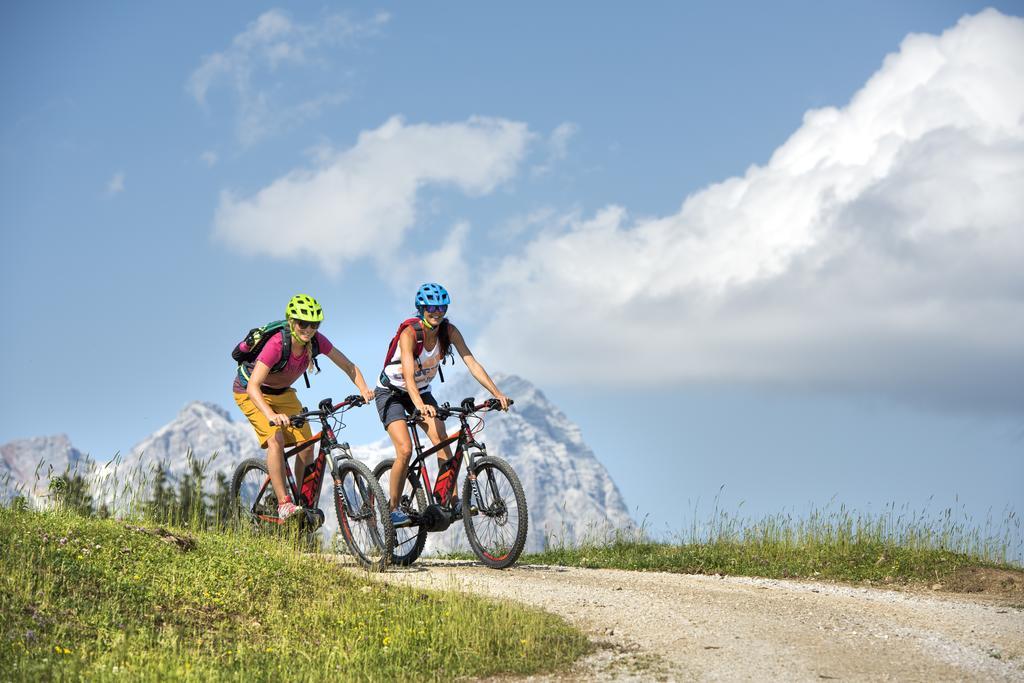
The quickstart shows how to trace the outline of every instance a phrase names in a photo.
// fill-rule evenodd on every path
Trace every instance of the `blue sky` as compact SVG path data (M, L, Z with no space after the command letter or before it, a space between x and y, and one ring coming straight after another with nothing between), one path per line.
M100 460L131 447L195 398L231 407L229 350L248 326L277 317L291 293L318 296L328 314L324 331L372 377L418 282L442 280L455 298L451 314L489 370L519 373L539 386L574 420L621 487L629 505L657 531L686 528L694 511L721 493L724 505L756 515L838 500L864 510L891 502L935 509L960 505L976 519L1024 504L1024 211L1019 199L1024 163L1021 5L1013 3L921 2L896 3L525 4L499 9L472 4L319 5L238 2L165 6L95 3L6 4L0 11L0 144L3 316L12 323L1 349L9 360L0 441L61 431ZM351 390L330 368L302 396L308 403ZM372 413L351 420L351 441L370 441L382 435Z

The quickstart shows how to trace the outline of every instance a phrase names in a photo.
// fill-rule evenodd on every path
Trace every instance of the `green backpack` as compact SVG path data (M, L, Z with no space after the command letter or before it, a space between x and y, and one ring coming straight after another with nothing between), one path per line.
M235 346L231 354L232 358L238 363L238 370L243 386L246 386L257 358L269 339L279 332L282 336L282 352L280 360L270 369L271 373L280 372L287 364L291 350L291 335L286 319L268 323L262 327L252 328L246 335L244 339ZM319 354L319 347L316 334L311 341L314 366L319 370L319 366L316 359ZM306 371L303 375L307 388L311 387Z

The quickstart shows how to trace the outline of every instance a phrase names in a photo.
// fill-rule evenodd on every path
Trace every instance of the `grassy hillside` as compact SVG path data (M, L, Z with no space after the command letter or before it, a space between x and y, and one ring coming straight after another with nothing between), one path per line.
M261 681L402 679L431 680L556 670L577 658L588 647L584 636L553 616L505 603L494 603L463 594L426 592L379 585L324 558L298 554L289 541L207 531L188 536L111 520L90 519L67 512L37 512L0 507L0 615L0 670L16 680L232 680Z

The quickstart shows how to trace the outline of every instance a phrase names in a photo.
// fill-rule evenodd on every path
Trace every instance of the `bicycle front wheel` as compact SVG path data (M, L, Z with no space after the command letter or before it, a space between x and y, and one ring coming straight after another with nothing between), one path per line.
M382 571L390 561L395 541L395 535L386 498L379 484L367 466L359 461L347 459L338 464L335 478L334 495L339 531L352 555L361 566L372 571Z
M231 493L233 521L241 527L259 531L264 530L271 519L277 519L278 501L269 477L269 471L265 461L258 459L248 459L239 464L233 475Z
M395 544L391 560L392 564L403 566L411 565L421 554L425 544L428 532L423 526L417 526L395 528ZM426 496L422 486L418 486L414 489L411 482L407 478L401 493L398 508L407 514L418 516L427 508ZM378 480L385 495L389 495L391 475L391 469L395 460L391 458L381 461L374 469L374 476Z
M463 484L463 520L468 540L475 554L488 567L499 569L505 568L516 562L523 550L526 541L528 525L528 514L526 497L518 477L510 465L503 459L493 456L475 459L473 471L469 475L475 475L476 491L474 495L472 478L468 475Z

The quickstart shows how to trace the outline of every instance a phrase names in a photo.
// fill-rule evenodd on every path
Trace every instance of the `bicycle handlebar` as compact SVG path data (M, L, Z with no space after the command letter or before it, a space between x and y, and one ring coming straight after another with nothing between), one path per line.
M332 399L326 398L321 401L317 410L309 410L304 408L302 412L292 416L289 419L291 425L296 428L300 427L310 418L326 419L329 415L343 409L349 409L365 405L366 401L361 395L355 394L347 396L341 403L333 404Z
M468 397L461 402L460 406L456 407L446 403L436 407L437 416L443 420L454 415L462 415L466 416L484 410L490 411L500 409L500 401L495 398L486 399L482 404L475 404L473 397ZM413 424L420 421L423 417L420 409L415 409L412 414L406 418L407 423ZM514 404L514 399L508 399L508 405L510 406Z

